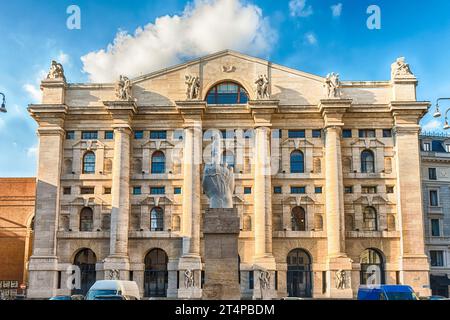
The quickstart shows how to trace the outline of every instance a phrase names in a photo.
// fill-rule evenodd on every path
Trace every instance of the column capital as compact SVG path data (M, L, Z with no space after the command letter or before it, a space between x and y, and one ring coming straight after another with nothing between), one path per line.
M113 125L117 127L127 127L125 126L131 127L131 123L134 116L138 111L137 106L135 101L103 101L104 106L105 105L106 109L110 114L113 120Z
M188 100L184 101L176 101L176 107L178 111L182 116L185 122L185 127L191 127L195 126L202 121L204 114L206 110L206 102L198 100Z
M62 128L64 125L65 118L68 112L68 107L64 104L30 104L28 110L28 111L33 118L39 125L41 127Z
M392 101L389 106L392 115L395 121L395 125L398 126L407 125L405 126L417 125L422 118L428 111L428 110L431 105L430 101Z
M325 123L325 128L330 127L341 127L345 124L341 121L344 115L351 106L352 102L352 99L321 99L319 105L319 111L324 119Z
M248 102L248 107L251 112L255 122L255 128L260 127L265 127L269 128L272 127L271 119L272 121L272 115L278 111L279 104L279 100L252 100Z

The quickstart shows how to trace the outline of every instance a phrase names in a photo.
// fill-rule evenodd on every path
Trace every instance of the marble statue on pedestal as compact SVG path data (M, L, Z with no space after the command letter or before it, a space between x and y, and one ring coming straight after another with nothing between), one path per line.
M47 76L47 79L53 80L57 80L60 79L65 81L64 69L61 63L59 63L54 60L53 60L51 64L51 66L49 72Z

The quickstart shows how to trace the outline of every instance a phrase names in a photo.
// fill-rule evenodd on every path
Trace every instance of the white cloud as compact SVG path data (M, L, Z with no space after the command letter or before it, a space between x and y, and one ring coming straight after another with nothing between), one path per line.
M332 16L335 17L340 17L342 13L343 4L342 3L338 3L338 4L333 5L330 7L332 12Z
M290 0L289 5L290 15L294 17L307 17L313 14L313 10L311 5L307 6L306 1L307 0Z
M64 64L69 63L70 59L70 56L62 51L60 51L56 59L56 61L64 65Z
M305 35L305 39L308 44L312 45L316 45L318 41L317 42L317 38L314 33L310 32L306 34Z
M35 158L37 156L38 146L36 145L28 148L27 149L27 157L31 158Z
M96 82L113 82L122 74L132 77L147 73L176 64L186 59L211 53L226 49L231 49L246 53L257 55L265 55L269 53L277 38L276 33L271 27L266 16L264 18L262 11L258 6L246 3L242 0L198 0L187 5L182 15L164 16L157 18L155 22L138 28L133 35L123 31L118 32L113 43L108 45L107 49L91 52L81 58L84 72L88 74L91 81Z
M440 121L436 119L434 119L428 122L423 125L422 126L422 130L425 131L434 131L442 129L442 125Z
M40 89L39 90L39 85L35 85L27 83L23 86L24 90L28 93L30 97L33 101L33 103L37 103L41 102L42 98L42 93Z

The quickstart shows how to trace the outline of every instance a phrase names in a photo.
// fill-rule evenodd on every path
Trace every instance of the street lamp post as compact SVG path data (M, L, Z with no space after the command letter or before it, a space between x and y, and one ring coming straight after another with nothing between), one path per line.
M0 113L5 113L7 112L6 107L6 99L5 94L4 94L0 92L0 94L3 98L3 99L0 109Z
M438 98L436 104L436 109L434 115L433 113L433 117L438 118L442 116L440 109L439 102L445 100L450 101L450 98ZM450 129L450 127L448 119L448 112L450 111L450 107L446 109L446 110L444 113L445 117L444 130L446 130Z

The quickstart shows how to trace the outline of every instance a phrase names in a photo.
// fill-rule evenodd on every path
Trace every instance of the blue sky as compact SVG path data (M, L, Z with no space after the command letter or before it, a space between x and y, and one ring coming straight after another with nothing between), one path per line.
M125 65L136 71L146 72L224 47L243 51L293 68L323 76L332 71L339 72L343 80L387 80L390 75L390 65L398 56L405 56L413 71L419 79L418 99L435 102L438 97L450 96L450 18L450 1L440 0L418 1L395 0L305 0L279 1L245 0L204 0L191 2L171 0L119 0L49 0L45 1L17 0L2 3L0 14L0 91L7 95L8 114L0 114L0 176L34 176L36 169L36 125L26 112L27 104L38 101L39 81L48 69L51 58L63 62L68 82L85 82L90 80L109 79ZM69 30L66 25L68 5L77 4L81 10L81 30ZM381 30L369 30L366 25L368 5L377 4L381 10ZM131 52L119 44L115 48L118 53L100 52L116 39L129 41L137 57L123 59ZM440 124L427 115L422 122L430 130L440 130ZM236 11L229 15L217 8L217 2L225 2ZM152 31L142 34L153 38L134 36L135 30L150 24ZM129 37L115 37L119 30L129 32ZM340 5L341 10L333 12L331 6ZM206 15L209 19L195 19ZM166 16L155 24L156 19Z

